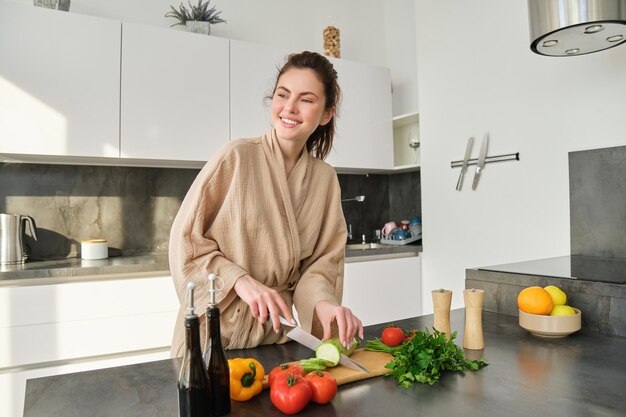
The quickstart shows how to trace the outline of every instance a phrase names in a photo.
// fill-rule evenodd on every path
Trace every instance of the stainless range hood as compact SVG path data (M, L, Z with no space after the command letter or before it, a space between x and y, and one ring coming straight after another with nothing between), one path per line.
M531 43L531 50L536 53L548 56L573 56L587 54L610 48L626 42L626 0L528 0Z

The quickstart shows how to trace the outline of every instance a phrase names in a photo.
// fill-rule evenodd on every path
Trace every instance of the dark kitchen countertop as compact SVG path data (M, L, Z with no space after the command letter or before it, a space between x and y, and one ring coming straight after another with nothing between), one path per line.
M622 357L626 349L626 338L599 334L585 329L562 339L541 339L531 335L517 325L517 317L483 312L483 327L486 349L482 352L465 351L468 358L482 354L491 364L477 372L445 373L439 382L431 386L418 384L408 389L398 386L392 378L378 377L341 386L332 404L322 405L309 404L299 416L440 416L523 417L538 415L554 417L599 416L623 416L626 405L623 389L626 385L626 365ZM178 416L176 387L178 360L165 360L134 365L27 380L24 417L96 416ZM310 357L311 351L292 342L285 345L266 346L253 349L228 351L228 357L256 357L268 369L280 362ZM270 404L269 393L265 391L248 402L233 402L232 416L285 416ZM422 329L433 325L433 315L395 322L402 327ZM455 342L462 346L464 310L460 309L451 313L451 329L460 333ZM366 340L378 336L383 325L366 327Z
M79 258L39 261L28 261L24 264L6 265L0 265L0 287L13 286L40 285L87 280L110 279L122 279L128 276L153 276L157 274L170 275L168 254L145 254L141 255L110 257L100 260L83 260ZM417 256L422 250L422 246L410 245L390 246L389 247L366 250L356 250L346 251L346 263L388 259L411 256Z
M375 249L359 250L361 249L353 250L347 250L346 255L345 262L348 263L368 261L389 259L400 258L410 256L418 256L423 250L422 245L411 244L401 245L387 245Z

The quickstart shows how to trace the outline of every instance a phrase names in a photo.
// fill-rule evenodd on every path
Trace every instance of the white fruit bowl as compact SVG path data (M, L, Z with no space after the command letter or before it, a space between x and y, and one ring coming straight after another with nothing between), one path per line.
M519 310L519 325L535 336L546 338L557 338L564 337L581 329L581 310L573 308L577 314L568 316L555 316L530 314Z

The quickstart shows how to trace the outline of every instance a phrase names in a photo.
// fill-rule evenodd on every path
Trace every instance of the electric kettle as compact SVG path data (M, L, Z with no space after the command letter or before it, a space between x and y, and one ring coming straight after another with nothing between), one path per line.
M9 264L22 263L28 258L28 254L24 249L23 239L25 231L25 223L29 223L30 231L32 237L37 241L36 230L36 225L34 219L28 215L5 214L0 214L0 264Z

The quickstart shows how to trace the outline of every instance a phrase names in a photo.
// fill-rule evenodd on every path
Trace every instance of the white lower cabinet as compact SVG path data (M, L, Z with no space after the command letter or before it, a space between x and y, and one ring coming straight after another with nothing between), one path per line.
M351 309L354 314L362 320L364 326L404 319L421 315L422 310L421 301L421 258L417 256L402 258L348 263L345 265L343 305Z
M8 399L0 402L0 416L22 416L26 379L31 378L108 367L168 358L179 304L170 276L119 279L18 287L0 288L0 308L4 310L0 317L0 339L2 346L0 353L0 398Z

